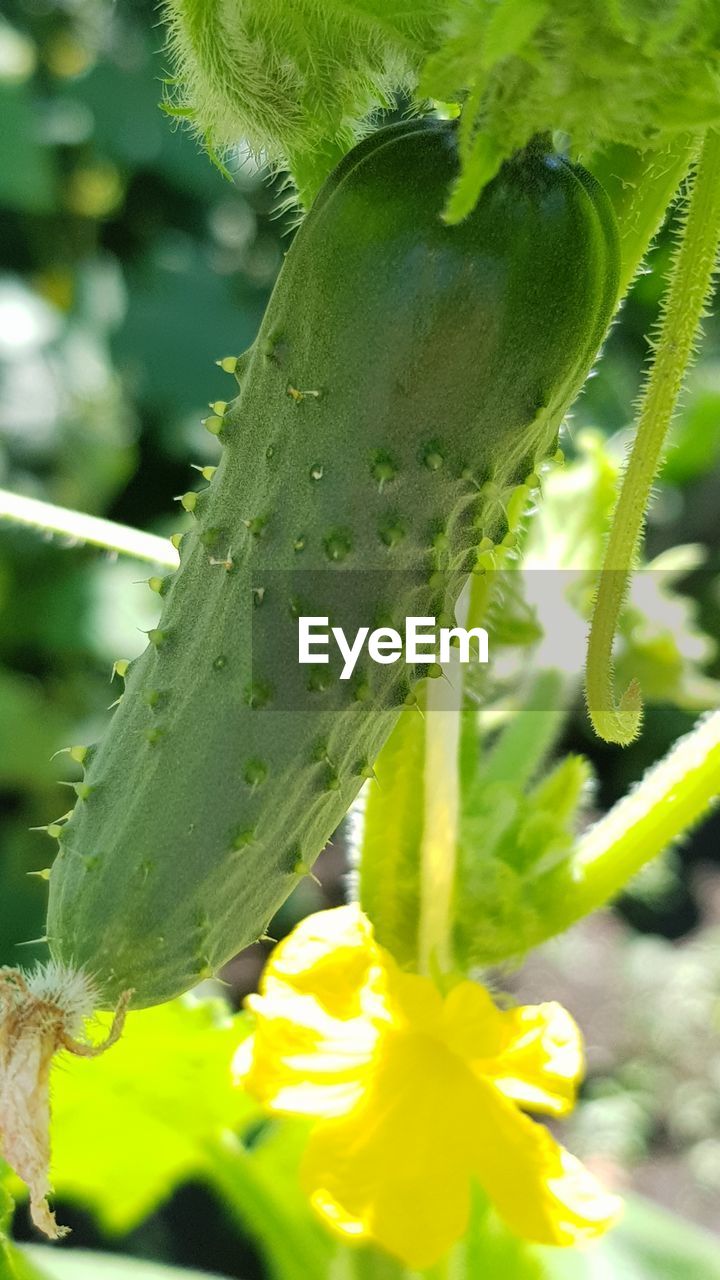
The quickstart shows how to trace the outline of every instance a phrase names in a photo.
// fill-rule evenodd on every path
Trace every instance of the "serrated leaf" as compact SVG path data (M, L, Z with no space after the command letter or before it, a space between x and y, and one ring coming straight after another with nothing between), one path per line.
M578 757L566 757L532 790L526 793L524 777L486 780L481 769L464 802L461 821L455 906L455 948L460 961L467 967L490 965L520 956L536 943L541 926L541 910L537 901L536 886L544 884L548 875L565 866L572 850L577 812L589 778L589 765ZM514 738L517 722L512 727Z
M480 65L487 68L506 57L518 52L533 35L545 17L549 7L548 0L505 0L491 10L480 52Z
M461 147L462 171L460 176L452 187L443 215L443 220L452 225L460 222L471 213L483 189L498 172L503 161L508 153L498 146L497 142L485 132L478 132L467 147Z

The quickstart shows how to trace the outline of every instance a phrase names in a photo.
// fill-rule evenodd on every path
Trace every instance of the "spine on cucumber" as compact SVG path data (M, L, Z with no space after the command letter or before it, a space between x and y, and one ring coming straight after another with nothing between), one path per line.
M555 447L560 420L582 384L606 330L615 302L618 250L612 214L602 191L585 173L537 144L507 163L465 223L448 228L440 216L458 162L453 124L430 121L391 126L361 143L328 180L287 255L255 344L238 362L239 396L209 422L224 444L221 462L207 489L186 500L196 525L182 540L180 569L161 584L162 614L146 650L127 672L126 689L103 741L89 750L74 812L62 829L50 880L48 935L53 958L91 973L108 1008L130 987L136 1008L166 1000L193 985L262 933L275 910L310 867L353 800L423 670L361 663L350 682L334 680L332 667L298 667L293 642L298 614L339 614L359 625L401 625L406 613L450 618L455 599L481 551L512 537L511 497Z

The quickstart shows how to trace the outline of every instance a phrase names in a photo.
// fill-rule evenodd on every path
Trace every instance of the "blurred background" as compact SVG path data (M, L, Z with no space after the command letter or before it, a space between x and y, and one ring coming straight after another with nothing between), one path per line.
M181 529L186 518L173 498L188 489L191 464L213 462L215 443L199 424L208 404L233 390L214 361L251 343L291 233L290 219L272 216L278 193L250 161L239 156L230 181L159 108L167 68L157 14L150 0L5 0L0 37L0 487L165 534ZM590 1076L566 1143L589 1161L707 1227L716 1229L720 1174L720 820L718 814L680 848L644 875L612 913L602 913L534 956L512 985L522 998L561 999L575 1014L588 1037ZM84 548L69 549L34 532L0 525L0 964L18 964L36 953L23 944L42 935L46 887L41 875L54 848L38 827L69 807L58 780L75 777L66 757L51 758L61 747L98 738L118 689L110 683L113 661L140 652L158 602L142 584L143 567ZM705 548L705 566L683 580L705 640L703 677L720 678L720 600L715 573L720 555L720 324L711 317L651 515L648 556L688 542ZM108 1239L77 1206L62 1207L61 1219L74 1227L73 1241L219 1269L232 1276L262 1275L260 1262L208 1190L190 1184L128 1237ZM610 337L604 361L574 413L573 431L590 424L611 437L628 428L672 242L666 230ZM671 696L652 702L641 741L624 752L601 745L591 736L579 699L562 746L588 755L598 775L597 811L616 800L696 717L692 698ZM276 938L306 911L341 901L345 856L342 838L319 862L319 886L307 880L274 924ZM257 981L263 953L258 947L235 960L225 973L237 1002Z

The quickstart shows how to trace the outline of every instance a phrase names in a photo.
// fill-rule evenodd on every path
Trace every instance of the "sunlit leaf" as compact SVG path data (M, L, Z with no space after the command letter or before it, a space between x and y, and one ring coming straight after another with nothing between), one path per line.
M238 1130L256 1118L259 1109L233 1084L231 1062L246 1029L243 1017L231 1017L222 1001L193 1002L181 1000L129 1015L124 1036L111 1052L91 1061L65 1057L55 1070L53 1085L53 1182L58 1195L90 1206L108 1231L126 1231L151 1211L188 1177L204 1175L212 1161L212 1150L224 1131Z

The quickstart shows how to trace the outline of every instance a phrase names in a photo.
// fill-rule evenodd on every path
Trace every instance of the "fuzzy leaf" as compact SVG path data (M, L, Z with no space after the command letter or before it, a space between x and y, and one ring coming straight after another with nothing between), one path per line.
M172 86L174 103L211 148L246 144L290 169L307 205L335 159L352 145L374 111L393 105L398 92L410 94L421 107L430 99L464 104L460 147L463 171L445 212L451 222L465 217L500 162L539 132L558 130L570 136L577 154L619 143L642 151L665 148L685 131L697 131L720 121L720 16L707 0L659 3L655 0L625 0L622 5L581 5L575 0L424 0L302 0L290 8L281 0L229 0L221 6L202 0L165 0L164 8L177 75Z
M480 64L485 68L519 52L533 36L548 12L549 4L548 0L505 0L504 4L497 6L490 12L484 35L484 39L480 54Z

